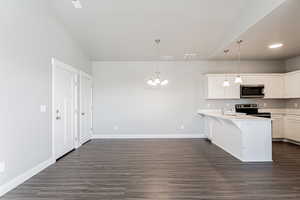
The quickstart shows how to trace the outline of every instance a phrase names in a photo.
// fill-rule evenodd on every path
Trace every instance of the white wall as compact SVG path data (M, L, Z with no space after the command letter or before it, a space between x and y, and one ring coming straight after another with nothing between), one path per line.
M300 56L296 57L286 60L286 71L289 72L297 70L300 70Z
M91 64L88 59L68 34L62 25L57 22L55 17L51 15L51 11L46 0L10 0L2 3L0 10L0 87L1 94L0 103L0 161L6 161L6 169L5 173L0 174L0 186L51 157L51 128L50 115L51 103L50 99L51 83L51 76L50 72L51 66L51 58L53 57L72 65L87 72L91 72ZM40 113L39 108L43 104L48 106L47 113Z
M155 135L159 137L174 135L198 135L202 132L202 121L196 114L197 109L204 108L209 104L211 108L223 107L226 103L233 104L238 101L205 101L204 94L205 83L204 74L209 73L236 72L236 62L223 62L203 61L201 62L165 62L161 63L161 67L162 75L170 80L170 84L165 89L152 89L147 86L145 82L154 72L156 62L93 62L94 89L94 133L103 137L139 136ZM243 62L242 71L246 73L258 72L285 72L285 67L284 62L252 62ZM284 107L284 101L269 100L267 102L269 107ZM179 129L181 125L185 126L184 130ZM114 130L114 126L118 126L118 130Z

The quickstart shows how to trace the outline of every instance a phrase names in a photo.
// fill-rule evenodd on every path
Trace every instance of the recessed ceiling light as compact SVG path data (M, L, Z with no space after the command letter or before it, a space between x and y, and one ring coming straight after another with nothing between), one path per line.
M81 8L82 8L81 2L78 0L72 0L73 6L78 9Z
M278 43L270 45L269 46L270 49L274 49L282 47L284 45L281 43Z

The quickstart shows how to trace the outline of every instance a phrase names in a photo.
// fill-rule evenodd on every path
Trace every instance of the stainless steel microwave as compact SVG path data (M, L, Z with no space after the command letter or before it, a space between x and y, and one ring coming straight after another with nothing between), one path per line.
M264 93L264 87L265 89L264 85L241 85L240 88L240 97L243 98L264 98L265 94Z

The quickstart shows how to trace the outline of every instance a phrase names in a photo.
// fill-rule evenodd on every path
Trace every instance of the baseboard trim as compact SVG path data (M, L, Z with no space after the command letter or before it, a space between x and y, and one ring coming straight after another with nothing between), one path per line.
M92 137L92 139L172 139L197 138L208 138L203 134L161 134L163 135L145 134L140 135L132 134L125 134L121 135L107 134L94 134Z
M8 182L0 186L0 197L4 195L18 186L26 181L32 177L45 169L51 165L55 163L55 160L51 158L47 160L30 169L24 173L20 175Z
M274 141L272 142L284 142L293 144L297 145L300 145L300 142L295 141L293 140L282 138L277 138L272 140Z

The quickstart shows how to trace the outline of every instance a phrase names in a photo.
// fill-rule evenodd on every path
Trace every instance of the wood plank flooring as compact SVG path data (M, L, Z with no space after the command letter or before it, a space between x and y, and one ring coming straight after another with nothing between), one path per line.
M268 199L277 200L281 199L300 200L300 146L283 143L274 143L273 148L274 163L258 163L246 164L240 162L219 148L205 140L197 139L154 139L152 140L94 140L73 152L0 199L7 200L87 200L120 199L135 200L139 199L154 200L192 199L221 200L251 200Z

